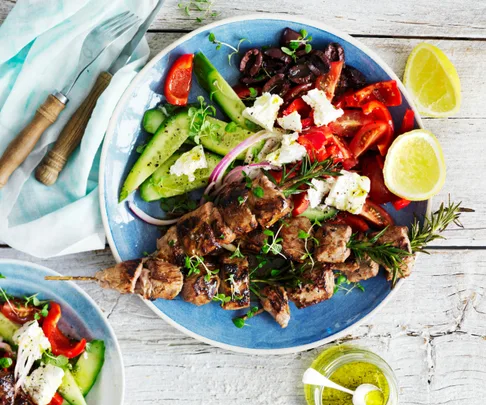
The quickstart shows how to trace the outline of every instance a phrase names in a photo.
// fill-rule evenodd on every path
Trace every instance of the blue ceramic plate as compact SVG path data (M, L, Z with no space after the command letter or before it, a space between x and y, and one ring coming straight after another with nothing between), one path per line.
M144 111L164 101L162 88L167 70L175 59L183 54L203 51L232 86L237 83L239 73L236 67L228 64L228 50L224 47L218 51L208 39L208 33L213 32L217 39L235 45L242 38L247 38L251 43L242 43L242 49L278 44L281 31L288 26L297 31L304 29L313 37L312 44L314 48L321 49L330 42L339 42L345 49L346 63L361 70L369 82L374 82L392 79L400 81L389 67L375 54L350 36L316 22L285 16L261 14L223 20L197 30L181 38L152 59L133 81L122 97L112 117L103 146L100 177L101 209L110 246L117 260L133 259L155 250L160 231L155 227L146 224L133 216L125 203L119 204L117 200L122 183L138 155L135 150L137 146L143 144L147 136L140 127ZM214 345L242 352L275 353L289 353L316 347L347 333L349 328L369 315L391 295L390 284L381 276L363 282L366 292L354 291L346 296L340 291L331 300L299 311L291 304L291 320L287 329L281 329L270 316L259 316L251 320L251 327L236 329L231 322L235 312L221 310L216 303L200 307L196 307L181 300L146 302L152 309L168 322L191 336ZM427 203L413 203L401 212L390 211L398 224L410 225L414 213L424 214ZM404 98L403 105L390 109L396 125L400 125L404 112L411 104L404 88L400 83ZM157 203L146 204L136 196L137 205L156 216L160 217L164 214ZM195 101L198 95L208 96L194 81L189 101ZM415 108L416 125L421 126L420 118Z
M88 405L122 405L124 395L124 369L120 349L113 331L101 311L87 294L72 282L60 281L45 281L44 276L58 276L59 274L47 268L28 262L0 259L0 271L6 278L0 280L0 286L9 293L15 296L28 296L38 293L41 300L51 300L59 303L62 309L61 328L70 332L72 336L84 337L89 340L98 339L103 339L106 345L105 362L101 372L94 386L86 398Z

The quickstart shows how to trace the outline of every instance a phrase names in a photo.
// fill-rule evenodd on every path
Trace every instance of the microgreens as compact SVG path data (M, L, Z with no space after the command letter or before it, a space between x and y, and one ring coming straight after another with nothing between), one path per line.
M208 135L219 139L218 131L221 127L217 124L213 124L206 118L209 116L216 116L216 111L215 107L206 103L203 96L198 96L197 99L199 102L199 107L191 106L188 110L188 115L191 120L189 128L189 136L193 139L196 144L199 144L200 137Z
M242 328L246 325L246 320L247 320L263 312L263 309L259 309L257 306L253 306L244 316L234 318L233 321L234 325L238 328Z
M298 238L304 240L304 247L305 253L302 255L301 260L305 261L305 260L309 259L311 265L311 269L314 267L315 263L312 253L309 248L309 241L314 243L318 246L319 242L316 238L312 236L312 230L315 224L316 223L313 223L306 233L302 228L298 233Z
M37 298L38 294L34 294L34 295L28 297L26 296L23 297L25 301L25 307L29 306L27 305L32 305L36 307L42 306L48 302L49 301L42 301Z
M221 306L225 303L227 303L231 301L231 297L226 295L222 293L219 293L214 296L212 300L215 301L220 302Z
M184 214L192 211L197 208L197 202L189 197L188 193L177 196L160 199L160 205L162 209L165 213L169 215L180 216Z
M195 274L200 274L200 266L202 266L206 272L206 274L204 277L205 281L209 282L211 280L211 276L219 273L219 269L211 270L208 268L204 262L204 258L196 255L190 256L192 257L186 256L185 259L185 266L188 270L188 276Z
M233 51L228 56L228 62L231 66L231 60L233 56L239 54L240 50L240 47L243 42L248 41L249 43L249 40L245 38L241 38L238 43L236 47L233 46L229 44L216 39L215 34L211 32L208 37L209 41L212 43L216 44L216 50L220 50L222 46L225 46L229 48Z
M264 194L264 191L262 187L258 186L252 189L252 193L258 198L263 198Z
M183 10L187 16L192 16L194 12L196 15L195 20L200 23L206 19L211 17L212 18L216 17L221 13L211 10L216 0L192 0L190 1L182 2L178 4L179 9Z
M136 151L137 153L142 154L145 149L147 145L147 143L143 143L145 144L140 144L142 145L137 146Z
M0 275L0 279L6 279L6 278L1 272Z
M285 256L281 253L282 249L282 244L283 238L279 238L278 236L281 230L283 225L277 230L276 233L269 229L264 229L263 234L267 236L267 237L263 246L261 250L265 254L271 253L275 255L280 255L285 258Z
M335 282L334 293L335 293L340 290L345 291L347 296L353 289L357 288L363 292L365 291L365 288L358 282L350 282L345 275L341 274L338 274L337 279L336 277Z
M0 369L6 369L10 367L13 363L13 361L11 358L7 357L2 357L4 358L0 358Z
M237 258L243 258L245 257L242 253L240 249L240 244L238 244L234 252L230 255L230 259Z
M302 29L299 34L301 34L299 38L295 40L291 40L288 47L281 47L282 52L290 56L295 60L297 59L296 52L303 44L306 53L308 53L312 50L312 46L310 43L312 40L312 36L309 36L306 30Z
M67 357L62 355L56 356L49 350L44 352L42 358L42 362L45 364L51 364L57 367L64 368L62 369L71 368L71 366Z
M225 126L225 132L230 133L232 133L236 131L238 127L236 123L232 121Z

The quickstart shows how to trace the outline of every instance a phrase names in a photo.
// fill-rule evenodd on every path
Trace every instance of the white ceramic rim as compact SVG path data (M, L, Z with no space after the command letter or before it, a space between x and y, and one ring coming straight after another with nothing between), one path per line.
M116 261L120 262L121 258L115 245L110 229L105 208L104 187L105 165L108 149L108 144L114 133L116 120L122 109L125 102L130 96L133 90L142 78L161 58L186 41L204 31L230 23L242 21L249 21L265 19L285 21L306 24L322 30L341 38L358 48L376 62L392 79L397 81L398 87L413 110L419 127L423 128L421 117L406 89L402 82L388 65L376 54L366 46L349 35L327 25L310 19L273 13L262 13L228 18L204 26L185 35L165 48L152 58L134 78L121 97L111 117L104 140L100 162L99 182L100 204L102 219L108 242ZM315 348L339 339L347 335L355 328L367 321L395 295L399 287L404 283L400 279L394 289L372 311L356 322L339 332L320 340L307 344L293 347L274 349L257 349L241 347L222 343L205 337L191 331L174 321L160 310L150 301L144 300L147 305L160 317L173 326L187 335L205 343L218 347L240 353L265 355L272 354L278 355L295 353ZM426 210L430 210L430 199Z
M106 316L91 297L82 289L72 281L66 281L67 284L88 300L89 303L94 307L96 311L104 321L113 340L119 361L119 367L121 371L122 382L121 387L121 400L120 405L124 404L125 394L125 372L123 358L120 346L117 337ZM12 259L0 259L0 264L18 264L38 269L50 273L54 276L62 276L61 274L51 269L41 265L30 262Z

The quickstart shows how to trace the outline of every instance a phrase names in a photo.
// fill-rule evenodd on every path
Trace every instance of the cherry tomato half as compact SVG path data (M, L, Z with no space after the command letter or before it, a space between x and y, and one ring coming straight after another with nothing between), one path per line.
M356 134L362 126L372 122L371 117L366 116L361 110L351 109L345 109L343 115L336 120L328 124L328 126L334 134L343 137L350 137Z
M411 202L410 200L404 199L403 198L392 202L392 204L396 210L400 210L408 206Z
M368 199L363 207L362 211L359 215L367 221L374 227L379 228L383 228L394 224L393 220L386 210L379 205Z
M402 134L410 131L414 129L414 123L415 125L414 118L414 114L413 110L409 109L407 109L404 115L401 126L398 134Z
M398 198L386 188L383 175L383 158L378 155L374 155L366 154L361 160L361 174L369 178L371 183L369 197L378 204L384 204L395 200Z
M29 305L25 307L25 301L13 299L3 304L0 310L4 316L13 322L20 324L26 323L35 319L35 314L41 311L37 308Z
M337 85L339 81L344 63L344 61L336 61L331 63L329 72L323 75L319 76L316 80L315 88L316 88L324 91L328 100L332 100L334 96Z
M307 197L307 192L302 192L297 194L293 194L292 197L293 205L292 216L297 216L301 214L307 209L309 205L309 201Z
M238 84L234 86L233 85L233 89L237 95L240 99L246 99L250 97L251 97L251 93L250 88L242 84ZM259 87L251 87L256 91L257 95L261 95L261 88Z
M365 232L369 230L369 227L365 220L358 216L359 215L354 215L350 213L341 211L337 215L337 216L330 221L327 221L330 223L345 224L351 227L353 232Z
M373 119L380 121L383 121L387 123L389 127L387 133L384 134L381 140L377 143L377 147L381 155L385 156L393 140L394 132L394 126L392 118L390 113L387 107L382 103L378 101L374 100L367 103L362 106L363 113Z
M193 61L194 55L192 54L184 54L176 60L168 72L165 82L164 93L167 100L170 104L181 106L187 105L189 93L191 88L192 78Z
M375 145L382 140L382 137L388 135L389 127L387 123L382 121L377 121L366 125L361 128L358 132L353 138L351 142L349 147L355 158L357 158L371 147Z
M50 403L47 405L62 405L64 401L63 397L58 393L56 392Z
M374 83L354 92L344 94L339 100L337 104L339 108L350 107L359 107L371 101L376 100L381 102L387 106L399 106L402 102L402 97L395 80L390 80L389 81L385 81Z

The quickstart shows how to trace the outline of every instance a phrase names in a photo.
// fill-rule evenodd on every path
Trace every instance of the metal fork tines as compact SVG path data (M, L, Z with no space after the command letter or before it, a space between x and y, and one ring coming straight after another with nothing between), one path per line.
M62 90L62 94L67 97L72 88L79 77L103 51L119 37L139 22L139 18L129 11L124 12L116 15L103 22L96 27L88 34L83 43L76 71L76 75L70 83Z

